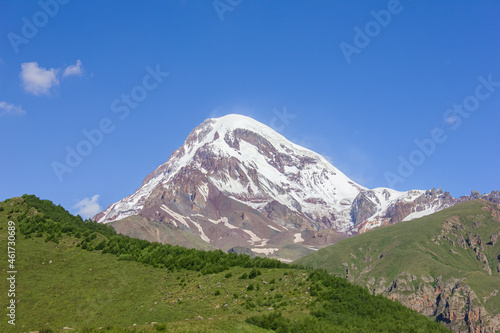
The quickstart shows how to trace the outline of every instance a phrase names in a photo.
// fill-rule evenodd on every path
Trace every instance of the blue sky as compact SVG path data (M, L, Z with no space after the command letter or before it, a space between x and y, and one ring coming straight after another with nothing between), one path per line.
M73 212L88 215L134 192L148 173L167 160L170 154L181 145L191 130L207 118L233 113L241 113L274 127L290 140L324 155L350 178L367 187L391 187L401 190L441 187L457 197L476 189L482 193L500 189L500 132L498 128L500 121L500 2L496 1L295 1L218 0L214 1L78 1L74 0L10 1L1 0L0 10L0 200L29 193L62 205ZM67 162L68 149L84 154Z

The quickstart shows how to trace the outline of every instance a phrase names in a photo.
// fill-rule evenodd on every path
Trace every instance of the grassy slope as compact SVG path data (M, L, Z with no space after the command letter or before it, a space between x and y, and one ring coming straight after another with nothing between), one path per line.
M77 238L64 236L58 244L43 241L45 237L25 238L18 233L16 249L17 288L16 292L17 308L17 325L13 327L7 324L5 313L8 300L5 292L8 288L6 279L0 278L0 305L3 309L0 324L0 332L22 332L50 328L57 332L64 326L73 328L77 331L110 331L114 332L135 331L154 332L163 327L170 332L267 332L244 321L247 317L271 312L270 307L282 311L284 316L292 320L309 317L309 305L316 299L309 292L312 282L307 279L308 272L296 269L259 269L263 273L254 279L238 279L242 274L251 272L251 268L234 267L217 274L202 275L198 272L184 270L171 272L136 262L120 261L113 254L103 254L99 251L87 251L75 246ZM4 209L0 211L0 246L5 249L7 233L7 220L15 220L15 211L24 209L21 199L11 199L9 203L0 203ZM2 255L1 272L6 275L7 257ZM250 291L246 289L250 283L260 287ZM408 316L420 320L424 319L411 312ZM354 287L348 286L343 292L356 291ZM354 308L354 315L358 306L353 303L349 305ZM221 295L214 295L218 289ZM94 330L103 326L104 330ZM152 322L160 323L153 327ZM252 302L254 307L246 306ZM226 277L229 272L232 276Z
M259 332L266 331L243 322L247 316L258 313L269 306L248 310L243 306L246 294L256 301L267 301L266 291L273 296L281 292L283 299L270 301L274 307L281 302L306 296L307 285L298 286L304 272L295 271L284 277L284 269L261 269L263 274L252 280L241 280L237 278L245 272L249 273L251 269L231 268L232 278L224 278L228 271L222 273L200 276L199 272L187 271L168 273L164 270L134 262L118 261L114 255L90 252L74 247L71 240L67 239L58 245L43 242L43 238L27 239L20 238L17 243L17 311L18 317L15 329L7 325L5 318L0 322L0 332L22 332L48 327L57 330L64 326L79 329L86 327L130 327L134 324L170 322L168 326L173 331L212 329L219 331L238 332ZM302 313L311 296L283 309L293 315ZM275 278L276 284L261 285L261 291L245 291L249 283L256 283ZM0 244L6 244L6 223L2 218L0 234ZM6 292L1 292L0 303L3 309L7 304ZM8 290L6 280L0 279L0 291ZM215 297L215 290L221 290L221 295ZM234 292L240 296L235 300ZM276 289L272 292L268 291L272 287ZM5 264L1 269L5 273Z
M119 261L111 254L102 255L97 252L89 252L61 243L58 247L39 238L32 240L18 240L17 250L19 258L18 265L17 297L18 303L18 332L46 327L59 328L66 326L71 328L118 326L127 326L155 322L174 322L189 319L190 328L211 326L197 319L197 315L215 321L239 321L232 331L246 327L246 332L250 325L243 323L244 319L257 311L249 311L240 305L247 295L263 300L271 285L262 285L260 291L246 292L245 286L251 282L255 283L264 280L276 279L276 291L270 294L284 293L285 300L293 298L294 294L302 296L308 286L297 287L297 292L283 293L286 283L291 286L297 284L303 277L298 272L282 281L284 269L262 269L263 274L254 280L239 280L238 277L244 272L249 273L251 269L235 268L231 270L233 277L225 279L226 271L218 274L199 276L198 272L185 271L168 273L164 270L134 262ZM302 305L294 306L291 311L302 311L307 300L301 300ZM4 228L0 234L0 243L4 244L6 234ZM7 286L3 278L0 282L0 290L6 290ZM2 292L1 305L6 304L6 295ZM221 295L215 297L214 290L221 289ZM238 299L234 299L233 293L241 295ZM5 320L1 321L0 327L5 327ZM186 284L185 288L181 284L182 278ZM184 327L189 325L175 324L179 327ZM220 309L215 309L216 305L220 305Z
M51 242L44 242L44 238L25 239L18 233L16 249L17 288L16 292L17 308L17 327L8 326L3 314L0 324L0 332L21 332L50 327L56 331L65 326L78 329L89 327L121 327L118 331L136 324L156 332L144 323L156 322L161 323L168 322L169 331L200 330L260 332L267 331L243 322L247 316L257 314L260 308L248 310L242 304L246 300L243 296L248 295L257 301L267 299L266 292L272 287L276 288L272 295L282 292L284 288L298 283L303 277L301 272L284 276L285 269L260 269L264 273L251 281L238 279L244 272L249 273L251 268L234 268L229 271L234 275L225 279L227 272L202 276L196 271L167 272L161 269L135 262L117 260L114 255L86 251L76 247L77 239L65 238L57 245ZM0 243L3 251L7 243L7 210L0 211ZM246 291L246 285L275 278L276 284L261 285L261 291ZM306 284L283 294L285 300L304 295ZM303 310L309 296L291 309L291 313ZM4 310L8 301L6 292L0 292L0 304ZM7 279L1 278L0 291L8 290ZM3 255L2 271L6 276L7 256ZM222 295L214 296L218 288ZM234 293L238 293L240 297L234 299ZM267 301L274 304L282 301Z
M465 277L467 282L480 298L487 296L496 288L500 287L500 274L496 273L497 257L500 253L500 241L495 246L485 245L485 250L493 275L489 276L483 268L483 264L477 260L474 251L470 248L464 249L441 238L438 245L432 241L433 236L437 238L442 229L443 222L455 216L460 217L460 222L467 230L480 235L484 243L489 242L491 233L500 231L500 222L493 219L490 213L481 208L487 203L479 201L470 201L455 206L432 215L408 222L404 222L391 226L374 230L364 234L344 240L293 262L302 265L323 268L336 274L345 274L346 268L342 263L353 263L357 266L357 270L351 269L351 273L357 278L364 267L371 265L373 269L361 279L356 281L363 285L368 277L383 277L390 282L402 272L407 272L418 277L422 275L435 277L442 276L445 280L451 277L460 278ZM484 304L487 310L493 313L500 313L500 295L492 298ZM465 236L466 232L455 232L457 235L447 234L453 241L459 233ZM363 257L372 256L372 262L363 262ZM474 222L481 222L480 226L476 230L472 226ZM382 252L386 253L383 258L378 258ZM456 251L455 255L450 250Z

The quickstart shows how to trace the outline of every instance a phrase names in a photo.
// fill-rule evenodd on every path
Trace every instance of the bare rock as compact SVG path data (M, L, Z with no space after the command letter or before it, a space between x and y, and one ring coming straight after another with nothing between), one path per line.
M464 285L462 280L452 278L446 281L440 277L436 279L437 283L435 287L428 283L421 283L415 291L410 293L404 290L405 286L406 280L399 277L392 282L383 295L391 299L398 301L404 305L418 312L427 316L434 317L451 329L456 332L494 332L500 329L500 315L491 316L477 300L477 296L468 285ZM429 277L421 276L424 281L429 280ZM493 291L490 295L496 295L499 291Z
M434 278L431 276L427 277L423 275L421 275L421 279L425 282L427 283L431 283L434 282Z
M477 255L477 259L483 263L483 269L488 272L489 275L492 275L491 268L490 268L488 260L486 256L483 252L479 252L478 250Z
M372 291L374 295L376 295L383 294L387 289L386 285L385 285L387 281L382 277L377 280L376 286Z
M360 192L356 197L353 202L351 206L351 213L350 211L351 219L355 225L358 225L377 212L380 203L374 191L366 190Z
M370 272L373 268L371 265L369 265L364 268L363 269L360 274L359 277L361 277L365 275Z
M374 277L370 277L367 282L369 286L370 285L373 285L375 283L375 279Z
M467 236L467 240L466 240L469 247L473 248L476 246L478 246L481 250L485 250L484 249L483 243L481 238L477 233L473 235L469 232Z
M456 241L457 245L465 249L467 249L467 244L462 234L459 234L457 237Z
M491 245L495 245L499 236L500 236L500 230L499 232L493 233L490 237L490 239Z

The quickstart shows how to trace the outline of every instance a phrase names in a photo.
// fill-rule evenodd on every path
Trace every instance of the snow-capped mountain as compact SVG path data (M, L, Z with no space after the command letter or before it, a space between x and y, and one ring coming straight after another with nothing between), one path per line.
M385 224L394 223L426 215L454 204L455 199L439 190L425 191L417 190L401 192L386 188L367 189L351 180L319 154L291 142L267 126L245 116L232 114L220 118L208 119L190 133L182 146L172 154L166 162L145 178L142 185L136 192L114 204L93 218L100 223L111 223L118 231L150 240L177 243L171 236L177 231L196 236L211 247L226 250L235 247L248 249L254 253L281 255L281 249L287 247L292 253L287 257L293 257L332 243L337 240Z

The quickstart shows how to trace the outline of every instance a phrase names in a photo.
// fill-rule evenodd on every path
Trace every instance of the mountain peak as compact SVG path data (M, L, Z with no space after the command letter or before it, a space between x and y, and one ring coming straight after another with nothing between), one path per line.
M281 140L286 140L283 136L268 126L250 117L244 115L238 114L228 114L218 118L211 118L204 121L213 124L214 129L218 131L230 131L238 129L243 129L252 131L260 134L266 136L273 138L278 138Z
M210 141L214 141L221 138L221 140L234 139L234 131L249 131L259 135L265 138L276 145L282 143L287 144L292 144L283 136L268 126L248 116L237 114L229 114L218 118L211 118L207 119L199 126L191 132L186 141L187 143L195 141L199 143L204 144ZM306 149L301 147L299 148Z
M431 213L447 205L436 196L425 196L424 191L400 192L383 188L370 190L354 182L317 153L293 143L269 127L249 117L236 114L230 114L222 117L207 119L190 133L182 146L171 154L168 160L145 178L141 187L133 194L112 205L95 217L98 222L107 223L125 219L138 215L151 221L194 234L213 247L227 250L233 247L246 246L255 253L270 255L284 246L292 244L301 253L313 250L315 246L323 246L343 237L355 234L383 224L399 222L412 214L416 217ZM162 242L167 240L158 236L158 224L155 224L152 240Z
M210 121L219 124L223 124L230 128L236 128L259 127L265 126L265 125L250 117L245 115L239 114L228 114L223 116L215 118L210 118L205 121Z

